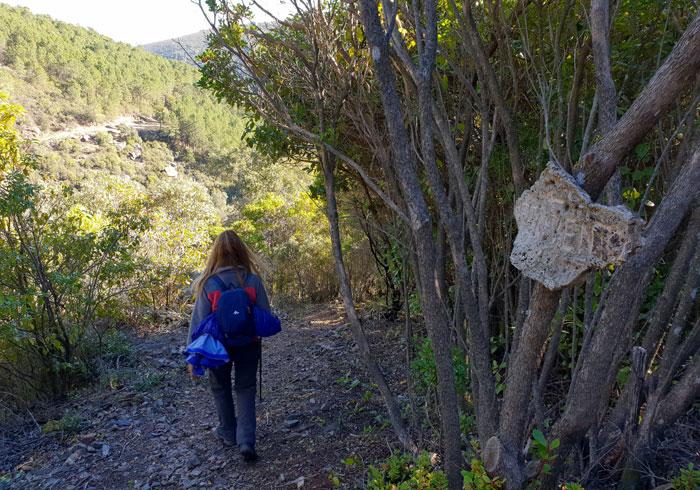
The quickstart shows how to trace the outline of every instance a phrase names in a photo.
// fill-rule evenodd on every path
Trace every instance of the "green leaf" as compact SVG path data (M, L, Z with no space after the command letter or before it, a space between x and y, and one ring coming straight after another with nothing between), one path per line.
M533 431L533 437L536 442L546 447L547 443L546 439L541 431L537 429L536 429L534 430Z
M647 154L649 150L650 146L648 143L642 143L635 148L635 152L638 158L640 159L644 158Z

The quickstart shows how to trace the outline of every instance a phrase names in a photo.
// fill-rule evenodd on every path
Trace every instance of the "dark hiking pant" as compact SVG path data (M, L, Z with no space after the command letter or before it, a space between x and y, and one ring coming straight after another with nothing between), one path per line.
M232 361L216 369L209 369L209 378L224 438L231 441L235 440L238 445L247 444L254 448L255 442L256 416L255 414L256 374L261 351L260 341L256 341L247 346L226 349ZM231 374L232 366L235 374L234 384L238 416L236 416L232 391Z

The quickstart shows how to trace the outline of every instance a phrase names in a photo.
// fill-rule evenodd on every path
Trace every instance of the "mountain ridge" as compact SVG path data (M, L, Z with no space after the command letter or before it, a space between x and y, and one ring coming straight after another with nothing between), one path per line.
M195 56L200 54L207 48L207 38L210 31L206 28L197 32L181 36L171 39L144 44L138 46L147 52L158 55L166 59L181 61L196 67L196 64L192 61Z

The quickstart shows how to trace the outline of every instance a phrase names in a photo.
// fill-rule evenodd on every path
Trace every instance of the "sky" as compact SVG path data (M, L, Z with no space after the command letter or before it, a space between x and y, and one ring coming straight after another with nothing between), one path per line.
M34 14L47 14L57 20L90 28L115 40L135 45L170 39L189 34L209 28L199 7L190 0L9 0L3 0L11 5L28 7ZM289 1L283 4L281 0L261 0L260 3L273 13L282 17L290 11Z

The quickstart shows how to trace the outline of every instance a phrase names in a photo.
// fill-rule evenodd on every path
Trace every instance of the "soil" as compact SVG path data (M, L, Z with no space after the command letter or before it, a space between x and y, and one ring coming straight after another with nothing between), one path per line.
M254 464L244 462L237 449L225 446L212 435L218 423L207 379L191 380L187 375L182 351L187 327L184 321L134 333L134 354L115 363L92 388L82 391L61 405L34 411L35 425L4 432L0 448L0 487L50 489L117 489L190 488L237 489L365 487L367 465L385 458L400 447L385 416L384 405L357 357L349 327L344 322L339 304L311 306L283 317L283 332L263 342L262 402L258 402L257 450L260 457ZM403 379L400 339L387 333L387 325L380 321L368 321L365 325L391 380ZM39 426L63 416L65 430L42 435Z

